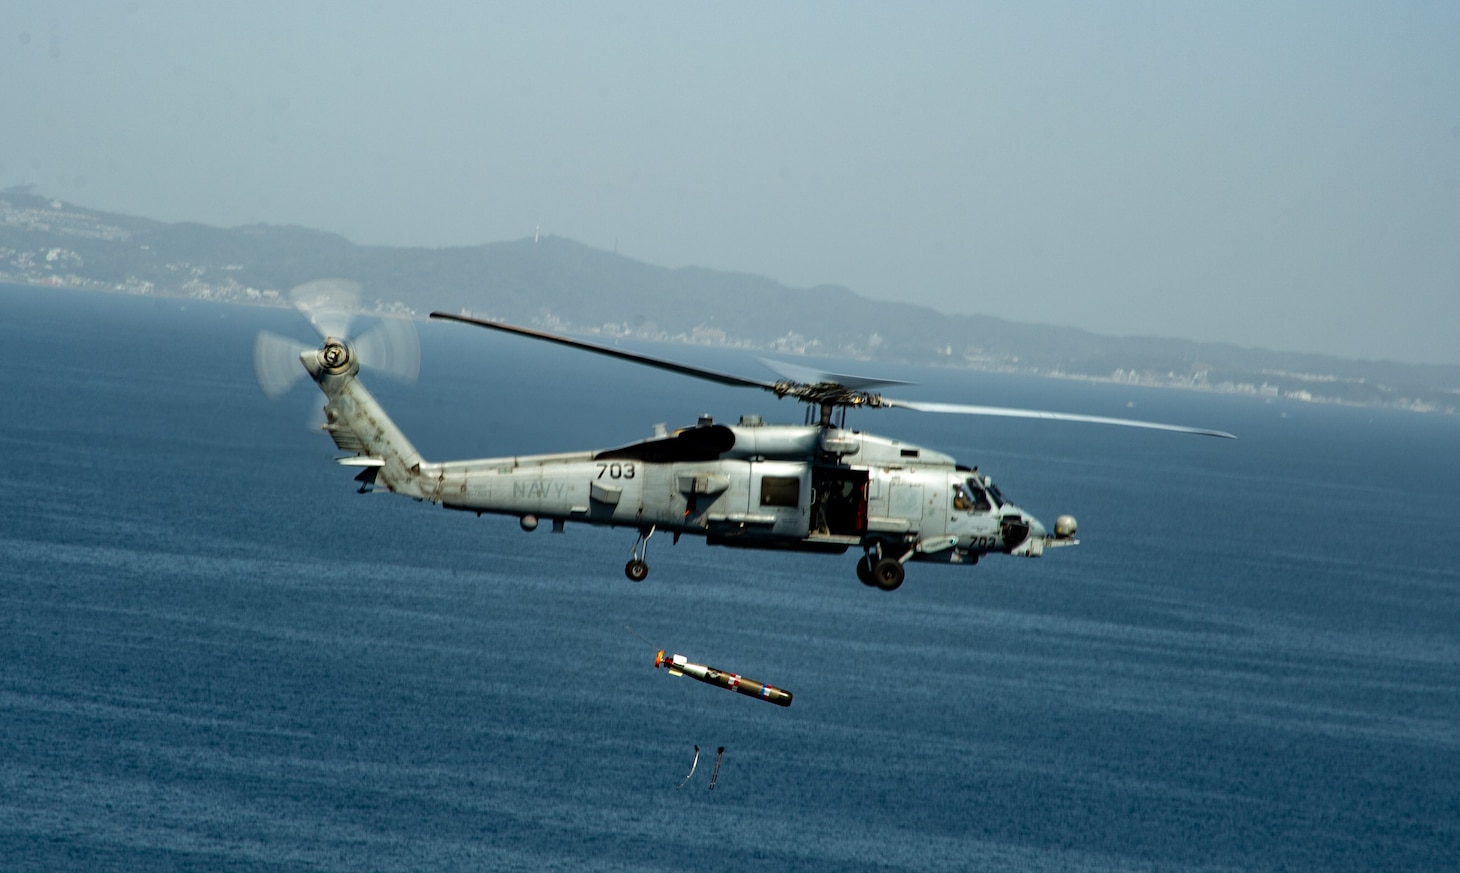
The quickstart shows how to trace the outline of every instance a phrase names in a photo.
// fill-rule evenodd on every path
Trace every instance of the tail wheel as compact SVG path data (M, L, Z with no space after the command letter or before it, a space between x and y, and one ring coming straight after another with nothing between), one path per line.
M885 591L891 591L897 589L903 583L905 576L905 570L903 564L895 558L885 557L875 563L870 572L875 586Z
M641 560L636 559L628 561L625 567L625 574L632 582L641 582L647 577L649 570L647 563Z

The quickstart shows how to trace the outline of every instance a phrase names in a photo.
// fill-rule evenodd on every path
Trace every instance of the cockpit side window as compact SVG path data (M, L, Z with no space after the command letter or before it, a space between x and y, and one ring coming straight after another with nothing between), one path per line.
M970 499L973 511L984 512L990 511L994 505L1002 503L996 490L990 483L990 489L993 493L993 503L990 499L990 495L986 493L982 485L977 479L968 478L966 491L972 495Z
M976 503L968 490L963 484L955 483L953 486L953 496L952 503L954 511L972 511Z

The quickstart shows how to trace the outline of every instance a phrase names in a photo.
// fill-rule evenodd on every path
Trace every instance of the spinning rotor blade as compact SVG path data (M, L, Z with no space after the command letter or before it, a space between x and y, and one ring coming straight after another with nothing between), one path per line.
M880 401L880 406L926 412L1026 418L1080 422L1143 428L1235 439L1234 435L1227 432L1137 420L1013 408L939 403L912 402L883 397Z
M296 309L305 316L323 339L345 342L361 366L407 381L415 380L419 371L419 344L413 324L407 319L386 318L354 340L349 339L349 328L360 297L360 284L348 279L322 279L302 283L290 289L287 296ZM271 398L281 395L307 374L299 356L315 347L264 330L256 337L254 360L256 376L264 393Z
M752 387L775 392L778 388L772 383L748 379L692 366L663 360L623 350L560 336L527 328L462 315L440 312L431 312L430 318L455 321L546 341L586 351L657 368L734 387Z
M322 338L342 338L348 336L353 311L358 307L360 287L359 283L345 279L332 278L309 281L293 287L287 295L293 305L308 318Z
M306 372L301 364L300 355L311 347L303 343L268 331L261 331L256 338L254 352L254 363L255 373L260 386L267 397L274 398L286 393L294 384L305 376Z
M417 334L411 322L405 319L385 318L350 344L362 366L409 382L415 380L419 374L420 352ZM296 369L300 369L296 359Z
M518 326L450 313L432 312L430 318L455 321L536 339L736 387L751 387L771 391L779 397L790 397L821 408L822 426L829 426L832 408L899 408L926 412L1043 419L1135 427L1235 439L1234 435L1227 432L1137 420L1013 408L905 401L884 397L864 389L882 385L907 385L913 383L824 372L807 367L762 358L757 360L784 377L782 382L772 383L739 377Z

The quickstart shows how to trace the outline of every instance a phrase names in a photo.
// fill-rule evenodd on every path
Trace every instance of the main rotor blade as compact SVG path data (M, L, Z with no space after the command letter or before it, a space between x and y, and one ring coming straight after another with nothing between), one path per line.
M1136 420L1013 408L905 401L883 397L880 401L881 406L926 412L1026 418L1080 422L1143 428L1202 435L1230 439L1237 438L1228 432Z
M756 357L759 362L780 376L790 381L806 385L827 384L837 384L853 390L864 390L874 387L892 385L911 385L916 383L897 380L832 373L818 370L800 365L761 357Z
M664 360L636 353L504 323L444 312L431 312L430 318L449 320L524 336L652 367L735 387L751 387L774 391L776 386L772 383L749 379L692 366Z

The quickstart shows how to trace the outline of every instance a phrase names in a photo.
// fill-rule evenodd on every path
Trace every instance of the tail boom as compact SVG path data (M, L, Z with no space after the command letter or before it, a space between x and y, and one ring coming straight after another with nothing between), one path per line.
M328 400L325 407L326 423L323 427L341 450L352 453L339 461L350 466L361 466L375 472L374 483L392 492L418 498L426 497L422 469L425 460L389 417L375 399L357 379L358 366L351 358L330 368L330 343L323 350L306 352L300 356L307 370Z

